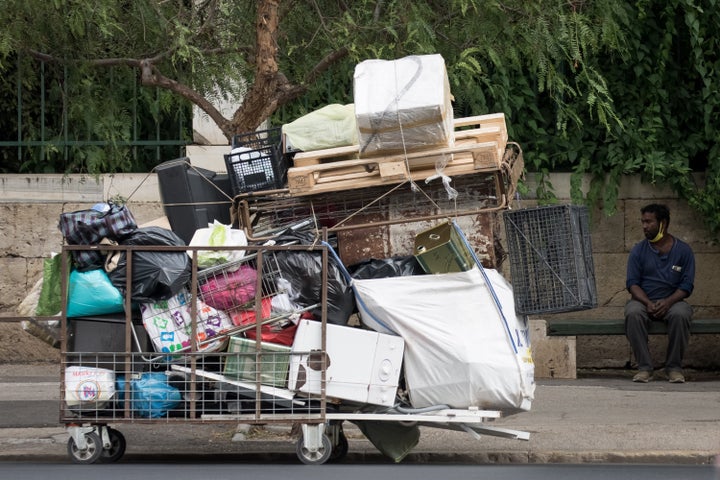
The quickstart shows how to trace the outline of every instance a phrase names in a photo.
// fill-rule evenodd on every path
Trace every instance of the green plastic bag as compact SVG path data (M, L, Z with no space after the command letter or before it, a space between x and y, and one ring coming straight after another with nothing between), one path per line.
M43 279L41 291L36 309L35 314L39 316L54 316L60 314L62 307L61 282L62 268L62 254L57 254L49 258L44 259L43 270ZM70 265L68 263L66 272L70 272Z
M343 105L337 104L331 104L309 113L288 124L282 125L282 132L291 146L295 149L303 151L310 151L358 144L357 122L356 122L354 104Z

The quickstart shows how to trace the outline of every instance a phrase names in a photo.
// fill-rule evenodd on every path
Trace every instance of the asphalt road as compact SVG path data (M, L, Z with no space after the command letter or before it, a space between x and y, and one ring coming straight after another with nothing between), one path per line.
M235 480L239 478L250 478L254 480L272 480L292 478L296 480L364 480L368 478L402 480L470 480L477 479L500 480L607 480L713 480L715 472L712 466L680 465L481 465L334 465L308 466L302 465L187 463L180 459L169 463L129 463L84 465L52 464L2 463L0 479L27 480L76 480L80 478L101 478L105 480L123 480L129 478L139 478L145 480L167 479L180 480L196 480L200 478L211 478L215 480Z

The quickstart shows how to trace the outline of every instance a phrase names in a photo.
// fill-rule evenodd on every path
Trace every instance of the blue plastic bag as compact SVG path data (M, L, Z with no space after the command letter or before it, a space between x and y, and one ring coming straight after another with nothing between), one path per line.
M179 390L175 387L169 384L167 375L161 372L146 372L138 379L131 380L130 384L131 394L131 409L141 417L148 418L157 418L166 416L168 411L178 406L182 398ZM124 401L126 390L126 383L123 375L118 375L116 380L117 386L118 402Z
M83 272L74 269L70 274L68 294L67 317L77 317L101 315L124 312L124 301L121 292L113 285L105 271L101 269L96 269Z

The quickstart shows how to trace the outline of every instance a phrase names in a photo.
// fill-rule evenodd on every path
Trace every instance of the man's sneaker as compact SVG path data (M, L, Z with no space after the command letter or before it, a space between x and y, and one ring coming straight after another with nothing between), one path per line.
M651 377L651 372L646 370L641 370L633 377L632 381L635 382L643 383L647 383L650 381Z
M668 381L671 383L685 383L685 379L682 373L678 371L670 371L668 374Z

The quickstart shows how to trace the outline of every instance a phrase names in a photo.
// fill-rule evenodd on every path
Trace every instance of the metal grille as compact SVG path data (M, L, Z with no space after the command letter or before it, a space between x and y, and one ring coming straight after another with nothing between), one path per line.
M555 313L589 309L597 306L597 301L587 207L562 205L509 211L503 213L516 309L521 314Z
M104 88L114 91L113 96L124 95L125 112L131 116L127 127L129 139L117 134L107 138L98 130L88 129L84 121L87 115L83 110L81 118L68 112L81 111L71 107L77 98L84 97L84 102L88 101L87 84L78 80L60 65L36 60L28 56L18 55L15 65L8 63L4 72L8 80L15 76L15 102L10 101L10 96L0 107L0 111L7 123L0 133L0 155L8 172L17 172L23 164L30 162L31 168L37 164L61 172L69 169L69 163L78 163L77 158L98 156L107 149L115 149L114 155L125 154L132 159L134 171L145 171L166 158L175 158L183 155L192 135L191 110L188 103L156 88L154 94L142 95L139 91L139 80L134 72L124 67L105 69L97 74L104 79L97 84L98 91ZM159 105L167 101L178 103L166 113ZM104 102L101 108L108 109L107 101L98 100Z
M291 389L290 367L312 352L291 349L298 319L309 310L318 308L319 304L298 304L290 301L277 255L293 255L293 249L306 253L309 247L288 246L224 249L209 247L215 251L234 254L235 260L197 271L196 281L169 299L140 305L140 316L133 314L128 324L125 314L67 319L62 346L63 381L61 421L101 423L131 421L227 421L229 417L237 421L264 422L295 420L316 421L325 413L325 399L322 394L301 396ZM195 260L195 251L201 247L187 247Z
M396 186L385 186L335 192L302 197L276 196L236 198L235 208L242 225L255 236L270 235L304 222L314 226L330 228L354 224L351 217L357 214L360 219L374 216L374 223L379 218L389 219L393 215L401 216L403 221L421 220L428 215L452 215L457 212L476 213L505 207L502 187L498 174L477 174L454 177L451 186L459 192L456 200L448 200L448 193L439 179L432 183L419 185L422 191L414 190L409 182Z
M292 414L298 420L316 417L321 411L321 398L299 398L288 389L288 370L293 358L298 359L309 352L291 352L288 346L286 354L269 353L276 345L263 343L259 350L254 341L241 339L248 344L244 351L225 351L210 355L206 353L160 354L156 352L124 353L93 352L67 353L63 362L64 380L62 420L66 422L189 421L227 421L230 414L234 420L258 421L288 420L285 414ZM108 361L116 367L109 370ZM151 356L154 362L146 361Z

